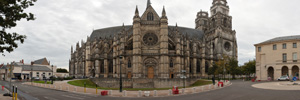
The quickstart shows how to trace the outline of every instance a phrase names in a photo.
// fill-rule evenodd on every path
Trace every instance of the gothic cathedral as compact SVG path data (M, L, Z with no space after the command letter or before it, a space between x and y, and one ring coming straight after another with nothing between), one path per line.
M201 11L197 13L195 21L195 29L182 27L176 25L172 26L168 24L168 19L166 11L164 7L160 16L151 5L150 0L148 0L146 9L141 16L137 7L133 19L133 24L128 26L120 26L94 30L91 35L87 38L86 42L77 43L75 50L71 46L71 58L69 61L69 75L78 78L88 77L93 78L119 78L121 76L128 79L135 78L166 79L179 78L183 76L183 71L187 78L197 78L207 76L208 68L212 66L213 62L222 59L223 54L237 59L237 49L236 32L232 28L232 18L229 14L229 7L226 0L213 0L210 12L211 16L206 11Z

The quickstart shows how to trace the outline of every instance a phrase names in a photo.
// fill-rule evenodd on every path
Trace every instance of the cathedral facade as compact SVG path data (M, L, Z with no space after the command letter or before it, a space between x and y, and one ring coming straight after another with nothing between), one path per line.
M229 7L226 0L213 0L210 13L203 11L196 13L195 25L195 29L182 27L176 25L172 26L168 24L168 16L164 7L160 17L151 5L150 0L148 0L146 10L140 15L138 8L136 8L133 18L133 24L128 26L120 26L94 30L91 35L87 38L86 42L77 43L75 50L71 46L71 58L69 61L69 75L78 78L86 77L101 78L119 78L121 76L128 79L135 78L165 79L180 78L184 75L188 78L197 78L207 76L208 68L211 67L213 62L223 58L221 56L226 55L232 57L237 58L237 49L236 32L232 28L232 18L229 14Z

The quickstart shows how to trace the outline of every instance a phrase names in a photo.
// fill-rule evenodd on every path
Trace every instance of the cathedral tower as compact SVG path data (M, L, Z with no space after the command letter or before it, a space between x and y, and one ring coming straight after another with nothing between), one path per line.
M226 0L213 0L213 2L210 11L211 15L209 18L207 12L201 11L197 13L197 17L195 21L196 25L196 29L199 30L204 31L206 36L205 35L207 45L212 45L212 47L213 55L214 59L221 59L223 54L237 59L237 50L236 35L234 30L232 30L232 16L229 15L229 7Z

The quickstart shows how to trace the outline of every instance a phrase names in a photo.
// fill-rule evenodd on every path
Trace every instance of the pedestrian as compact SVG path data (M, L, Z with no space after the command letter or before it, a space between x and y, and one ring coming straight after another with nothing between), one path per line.
M213 75L212 80L214 86L215 84L215 77Z

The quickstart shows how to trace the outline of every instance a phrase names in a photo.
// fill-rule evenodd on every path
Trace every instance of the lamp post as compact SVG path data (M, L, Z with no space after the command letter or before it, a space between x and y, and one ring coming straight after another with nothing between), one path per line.
M226 72L225 68L225 64L226 64L224 60L223 74L223 79L225 83L225 70Z
M186 55L185 51L187 50L185 49L187 45L184 43L184 48L182 49L184 49L183 53L184 57L184 67L183 65L184 69L183 67L184 70L182 70L183 74L183 78L182 76L183 80L183 84L184 86L183 87L185 88L185 82L186 74L185 76L186 70L185 62L187 61L185 61Z
M31 84L32 86L32 82L33 78L32 80L33 76L33 66L34 62L31 62Z
M53 72L53 65L51 65L52 69L52 75L51 80L51 84L53 84L53 77L54 79Z
M122 92L122 73L121 75L122 71L122 63L121 59L122 61L122 56L118 57L120 58L120 69L119 67L120 71L120 92Z

